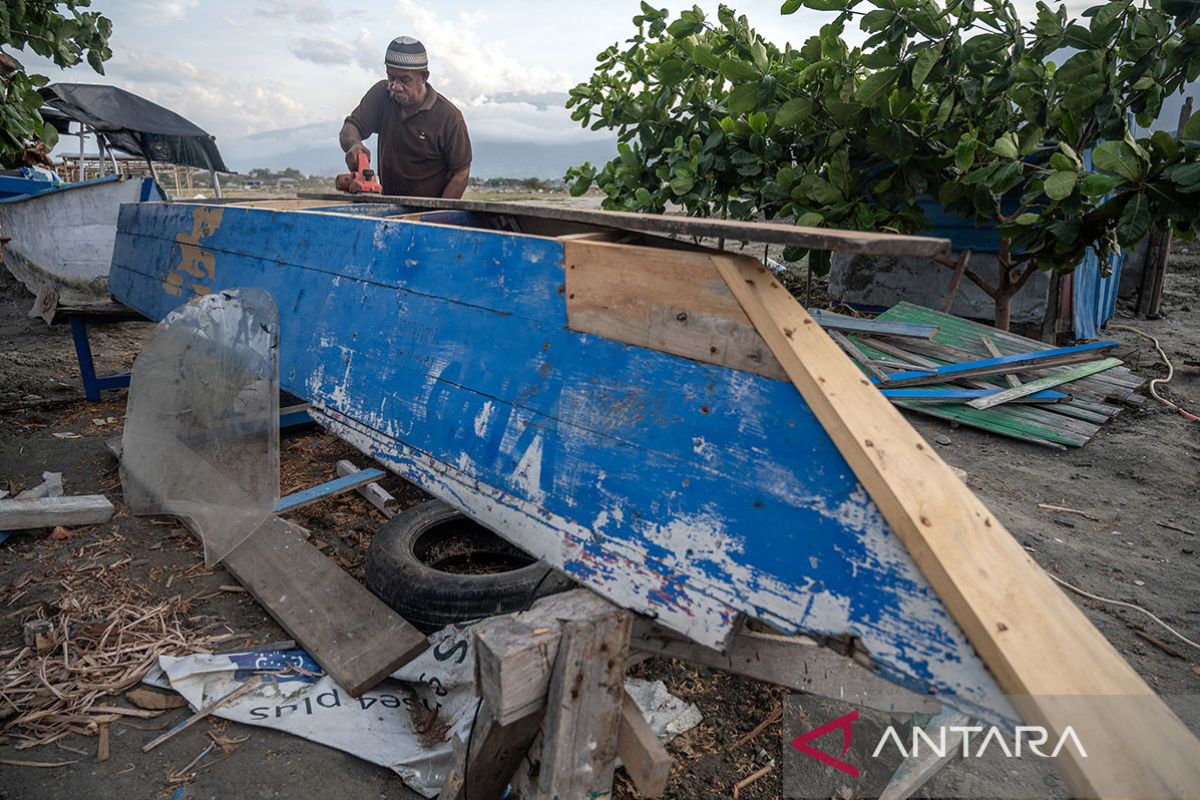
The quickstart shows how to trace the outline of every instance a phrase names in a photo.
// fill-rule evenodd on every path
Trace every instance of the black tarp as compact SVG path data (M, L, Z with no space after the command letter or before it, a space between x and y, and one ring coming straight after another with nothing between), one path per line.
M212 136L180 115L130 92L109 85L55 83L40 89L45 105L41 111L43 118L62 133L66 133L68 121L78 122L100 133L112 148L131 155L145 157L154 161L228 172Z

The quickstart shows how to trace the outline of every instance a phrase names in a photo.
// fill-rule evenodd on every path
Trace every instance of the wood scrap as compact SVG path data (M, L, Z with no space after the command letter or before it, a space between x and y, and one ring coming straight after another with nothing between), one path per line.
M152 592L128 577L128 559L108 566L94 560L105 551L101 540L92 561L78 561L67 568L36 578L29 572L19 580L28 585L53 584L62 592L56 606L38 606L39 618L50 624L58 644L40 656L34 647L23 648L7 662L0 662L0 686L5 687L0 703L0 715L4 715L3 732L17 740L16 750L55 742L71 734L97 735L100 725L158 713L116 707L104 701L136 687L161 655L182 655L210 648L227 634L213 634L208 627L199 627L184 614L185 601L179 596L151 603Z
M140 708L152 711L163 711L188 706L187 700L177 693L147 686L140 686L125 693L125 699Z
M111 502L102 495L81 495L75 496L0 499L0 530L12 531L60 526L77 526L105 523L116 513Z
M1003 391L969 401L967 405L982 410L1021 398L1119 366L1123 363L1119 358L1107 358L1101 360L1078 365L1027 382Z
M618 737L617 752L639 795L648 798L660 797L665 793L672 765L671 756L654 734L642 713L628 693L623 691L620 728Z
M262 675L256 675L239 686L201 709L194 714L143 746L143 752L149 752L163 743L197 722L202 720L223 706L249 693L260 686L263 680Z
M1099 523L1102 519L1088 512L1077 509L1056 505L1045 503L1039 503L1037 507L1040 510L1051 512L1074 514Z

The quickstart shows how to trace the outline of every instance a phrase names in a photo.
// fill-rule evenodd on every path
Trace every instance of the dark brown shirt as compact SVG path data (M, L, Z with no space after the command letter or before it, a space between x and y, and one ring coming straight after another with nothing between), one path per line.
M375 133L379 136L375 165L385 194L428 197L440 197L452 175L469 166L472 159L471 144L461 111L427 84L427 96L418 110L402 120L401 108L388 94L386 81L381 81L370 88L357 107L346 120L357 128L364 139Z

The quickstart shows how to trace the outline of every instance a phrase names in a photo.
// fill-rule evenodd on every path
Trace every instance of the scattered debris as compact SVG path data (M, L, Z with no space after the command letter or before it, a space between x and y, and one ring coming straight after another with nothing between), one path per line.
M1102 424L1120 412L1122 404L1137 404L1145 399L1135 393L1146 381L1121 365L1118 360L1104 357L1104 351L1116 343L1060 348L923 307L902 302L875 318L877 322L934 325L937 331L927 340L860 333L844 338L843 348L858 362L897 407L1005 436L1056 448L1079 447L1091 440ZM903 391L899 386L911 386L922 391ZM905 364L906 370L897 370L894 363ZM1031 379L1023 384L1017 376Z
M186 602L178 596L153 604L146 604L149 592L128 579L128 559L114 564L80 562L35 580L32 575L12 585L19 591L8 599L10 603L34 585L58 587L62 592L52 608L39 604L33 627L35 644L23 648L6 663L0 662L0 719L4 719L3 733L21 741L14 747L22 749L55 742L69 735L97 735L100 725L121 720L138 709L120 709L103 703L107 697L117 696L138 684L161 655L190 652L211 647L231 637L230 633L215 635L194 628L181 611ZM52 649L38 654L36 636L48 628L56 640Z
M157 711L167 710L188 706L187 701L177 693L146 686L140 686L125 693L124 698L139 708Z
M1180 532L1193 536L1198 536L1197 532L1186 527L1179 525L1172 521L1156 521L1155 525L1168 529Z
M1093 521L1099 522L1103 521L1100 518L1088 512L1076 509L1045 503L1038 503L1039 510L1053 512L1073 514L1081 516Z

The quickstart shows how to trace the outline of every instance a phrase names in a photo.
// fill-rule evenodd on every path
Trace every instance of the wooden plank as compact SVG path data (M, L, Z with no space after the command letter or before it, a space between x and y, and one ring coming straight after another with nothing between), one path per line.
M1032 369L1076 363L1082 360L1094 360L1104 351L1119 346L1114 340L1030 353L1016 354L994 358L948 364L937 368L932 372L916 371L892 374L883 385L891 388L937 382L951 381Z
M369 468L357 472L345 475L310 488L287 496L281 499L274 509L277 514L290 512L329 498L355 489L384 477L386 473L376 468Z
M538 798L605 798L611 794L622 712L624 672L632 619L630 612L611 606L602 615L564 621L547 697L547 713L543 723L541 758L536 784Z
M1124 363L1118 358L1107 358L1102 360L1081 364L1000 392L996 392L970 401L968 405L977 409L986 409L1005 403L1036 395L1040 391L1085 377L1092 374L1116 367Z
M864 368L872 375L881 380L887 380L887 374L880 369L876 362L864 355L856 344L839 331L827 329L830 336L847 354Z
M426 638L331 560L306 541L296 527L278 517L271 517L223 560L225 566L283 628L353 697L359 696L428 647Z
M986 349L991 356L995 358L1002 357L1003 354L995 344L991 337L981 335L981 339ZM1014 388L1021 385L1021 380L1014 374L1008 373L1003 376L1010 387Z
M475 629L477 684L483 697L487 697L499 724L508 725L544 707L550 680L551 667L556 659L562 622L568 619L586 619L607 615L613 606L592 592L582 588L539 599L530 609L515 615L498 616L481 621Z
M950 402L958 402L973 401L967 404L977 408L974 401L989 400L1005 393L998 389L973 389L914 387L915 388L882 389L881 393L892 400L901 399ZM1057 403L1070 399L1070 395L1052 390L1035 390L1010 398L1014 402L1030 402Z
M298 198L351 203L377 203L399 205L414 209L445 209L524 216L580 223L655 234L705 238L723 238L729 241L745 241L851 253L901 256L932 257L949 253L949 240L931 237L805 227L773 222L753 222L569 208L557 206L398 196L352 196L324 193L299 193Z
M659 798L665 793L672 765L671 756L654 734L639 708L630 696L623 691L620 726L617 752L639 795L648 798Z
M727 288L706 254L614 244L574 239L564 243L566 306L570 329L697 360L784 380L786 376Z
M356 491L362 496L373 506L390 519L399 511L399 501L377 483L372 482L356 487ZM358 472L359 468L347 459L337 461L336 468L339 475L348 475Z
M453 741L451 760L441 792L438 800L500 800L538 731L542 721L544 710L516 720L508 725L500 725L485 696L479 707L469 733L469 743L457 738Z
M888 713L938 713L942 705L933 697L916 693L885 679L852 659L820 646L807 637L790 637L743 630L739 632L725 651L721 652L683 639L640 619L635 624L631 645L638 651L665 657L678 659L771 683L798 691L820 695Z
M959 729L968 727L971 721L968 716L951 711L946 711L934 717L925 728L932 741L943 742L941 730L946 728L944 749L939 753L935 748L927 747L917 756L911 756L903 761L879 796L879 800L907 800L952 760L961 754L963 738L967 733Z
M114 515L114 506L104 495L82 495L76 496L46 497L22 499L0 499L0 530L14 531L59 526L78 526L105 523Z
M821 309L808 309L812 318L826 330L836 330L875 335L884 335L906 338L929 339L936 334L937 326L920 324L891 322L874 319L861 319Z
M1088 796L1172 796L1200 785L1200 743L1074 604L1057 587L975 495L962 484L936 452L871 385L787 291L753 259L724 256L714 260L730 288L881 511L1025 720L1046 726L1057 735L1070 726L1092 738L1085 757L1066 747L1059 758L1067 781L1077 794ZM1104 702L1105 696L1131 698L1119 725L1112 724L1112 707ZM1088 696L1091 702L1064 702L1065 695Z

